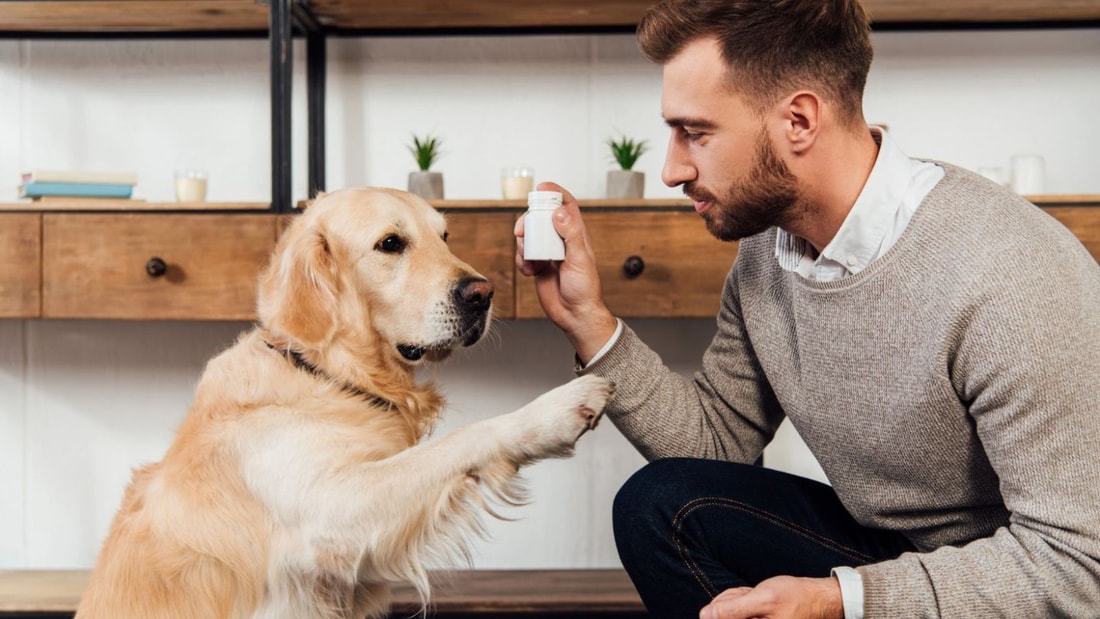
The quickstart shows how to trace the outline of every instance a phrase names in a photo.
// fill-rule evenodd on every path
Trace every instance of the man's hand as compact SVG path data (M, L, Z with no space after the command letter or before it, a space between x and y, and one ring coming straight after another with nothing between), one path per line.
M725 590L700 611L700 619L746 619L756 617L774 619L843 619L843 605L838 581L833 578L802 578L787 576L780 576L765 580L753 588L745 587Z
M563 262L540 261L524 261L523 253L524 219L520 217L515 226L517 241L516 265L519 271L527 276L534 276L536 293L542 307L548 318L564 331L577 353L582 363L587 363L611 337L617 327L617 321L604 304L594 253L575 197L555 183L539 183L539 191L560 191L563 195L563 205L554 211L553 220L556 231L565 240L565 258Z

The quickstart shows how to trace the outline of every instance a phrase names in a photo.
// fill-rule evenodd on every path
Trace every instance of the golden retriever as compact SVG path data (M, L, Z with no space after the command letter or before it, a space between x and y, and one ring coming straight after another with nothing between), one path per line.
M569 456L577 439L594 424L613 390L606 380L586 376L552 390L517 411L471 424L442 438L424 442L444 402L432 384L417 384L414 366L480 340L491 321L492 284L447 250L445 218L420 198L394 190L355 188L322 195L286 229L259 284L258 325L207 364L191 409L163 460L136 470L103 547L76 615L80 619L235 618L358 618L385 615L389 602L389 582L412 582L425 602L430 594L426 568L466 559L466 537L477 531L488 500L521 502L518 468L541 458Z

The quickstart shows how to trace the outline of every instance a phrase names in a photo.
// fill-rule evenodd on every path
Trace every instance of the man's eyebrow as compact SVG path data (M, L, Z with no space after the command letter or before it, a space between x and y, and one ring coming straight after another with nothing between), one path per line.
M672 117L663 119L668 127L675 128L690 127L695 129L712 130L717 127L716 123L707 119L688 117Z

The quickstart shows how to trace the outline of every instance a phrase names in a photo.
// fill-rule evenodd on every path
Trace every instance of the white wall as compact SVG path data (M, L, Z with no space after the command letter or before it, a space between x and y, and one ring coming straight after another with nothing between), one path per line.
M327 154L329 187L368 183L402 187L414 161L404 148L411 133L438 132L448 150L440 165L449 198L498 197L500 166L533 165L540 180L557 179L583 198L602 196L604 171L610 167L603 142L619 132L650 140L656 148L640 160L650 198L679 195L658 182L666 133L659 116L660 72L640 58L630 36L336 40L330 42ZM91 564L132 467L161 456L187 407L204 360L230 344L246 323L0 320L0 568L86 567ZM0 41L0 202L14 201L19 171L34 168L122 169L139 173L139 197L172 200L171 175L175 167L200 166L211 170L210 200L264 201L270 198L267 47L263 41ZM877 54L865 101L868 120L887 123L903 148L913 155L940 158L969 167L1006 166L1011 153L1028 152L1045 156L1050 193L1100 193L1095 146L1100 140L1100 31L1073 30L1052 32L887 33L875 35ZM613 491L642 461L607 422L582 441L574 460L538 464L528 472L535 504L509 513L523 520L491 525L492 541L478 543L474 562L481 568L617 566L608 513ZM570 350L551 326L542 322L499 322L492 340L451 360L434 372L451 399L449 415L440 430L517 407L538 393L570 378ZM677 371L691 373L714 329L712 320L646 320L635 325ZM295 196L305 196L303 48L298 44L295 104ZM820 478L820 471L788 430L767 456L770 465Z

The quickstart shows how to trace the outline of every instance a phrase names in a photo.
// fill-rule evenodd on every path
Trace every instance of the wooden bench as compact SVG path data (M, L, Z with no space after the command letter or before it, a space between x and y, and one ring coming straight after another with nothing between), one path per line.
M625 573L619 569L597 569L593 570L480 570L455 572L444 578L434 578L433 603L430 615L442 619L462 619L485 616L501 619L547 619L565 617L636 619L647 617L643 605ZM33 570L29 571L0 571L0 617L7 619L21 618L50 619L72 617L89 577L88 570ZM410 586L397 586L391 609L393 619L409 617L419 611L419 600Z

